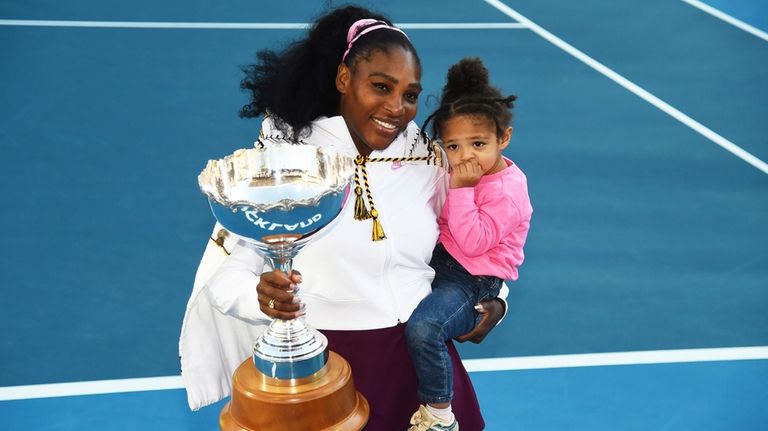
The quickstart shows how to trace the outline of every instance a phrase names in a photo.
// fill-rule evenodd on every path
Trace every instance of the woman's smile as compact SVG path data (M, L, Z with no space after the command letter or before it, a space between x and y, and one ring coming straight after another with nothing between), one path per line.
M389 131L398 129L398 125L395 123L389 122L375 118L371 119L377 124L384 129Z

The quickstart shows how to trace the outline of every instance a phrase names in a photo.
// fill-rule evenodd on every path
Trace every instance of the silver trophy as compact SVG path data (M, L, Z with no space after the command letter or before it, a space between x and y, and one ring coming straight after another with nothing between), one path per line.
M259 147L239 150L221 160L210 160L198 178L200 189L207 195L213 214L222 226L252 243L263 253L274 269L290 274L292 269L292 261L302 247L315 238L337 218L346 203L355 166L353 158L331 147L320 147L308 144L297 144L277 138L271 138L259 143ZM326 337L307 324L302 317L290 320L275 319L253 346L253 360L257 369L266 376L277 379L301 379L318 372L326 363L328 357Z

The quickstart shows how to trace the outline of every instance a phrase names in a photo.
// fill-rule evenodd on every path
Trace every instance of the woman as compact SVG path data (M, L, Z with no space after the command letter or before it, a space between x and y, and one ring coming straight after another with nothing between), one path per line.
M434 160L433 148L412 122L417 113L421 71L419 59L408 37L382 16L357 7L348 7L330 12L315 23L307 36L280 53L261 51L258 64L247 68L242 87L252 92L252 102L243 109L241 116L254 117L269 112L262 125L262 134L282 136L319 145L332 145L355 156L386 158L387 162L361 162L362 181L355 205L348 204L329 233L304 248L292 265L301 272L288 275L265 268L263 258L243 241L224 243L231 255L227 257L210 245L199 270L181 336L182 372L193 409L215 401L229 394L229 380L235 367L250 354L250 346L270 318L292 319L306 312L307 322L327 335L329 347L350 362L356 387L371 404L371 415L366 430L404 430L418 405L416 378L404 338L405 323L421 299L429 293L434 272L428 265L438 235L437 220L446 191L446 169L424 159ZM480 430L484 426L472 385L451 343L449 347L454 363L455 412L464 430ZM496 301L484 304L492 313L466 338L479 342L503 314L503 305ZM305 307L293 296L300 283Z

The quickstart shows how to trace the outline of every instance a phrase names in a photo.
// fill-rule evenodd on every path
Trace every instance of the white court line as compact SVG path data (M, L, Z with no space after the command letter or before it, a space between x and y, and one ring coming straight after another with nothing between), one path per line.
M409 30L430 29L444 30L457 29L527 29L526 25L519 23L507 23L504 22L500 23L395 23L395 26L400 28Z
M499 358L463 360L465 367L470 372L504 371L625 365L637 365L698 362L753 360L768 360L768 346L696 349L603 353ZM176 389L183 389L183 382L181 376L77 382L20 386L0 387L0 401L120 393Z
M208 22L157 22L111 21L83 21L61 20L14 20L0 19L0 26L49 27L106 28L162 29L237 29L260 30L295 29L305 29L309 27L309 23L262 23ZM523 24L508 22L499 22L495 23L396 23L397 26L403 29L418 30L422 29L437 30L470 29L522 29L526 28Z
M18 386L0 387L0 401L57 397L120 393L176 389L184 388L182 376L169 376L167 377L141 378L75 382Z
M680 363L768 359L768 346L752 347L695 349L623 352L584 354L518 357L463 360L466 369L470 372L541 369L605 366Z
M754 27L723 12L697 0L681 0L684 2L699 9L736 27L768 42L768 33Z
M540 36L578 59L623 87L705 137L764 173L768 175L768 164L732 142L708 128L662 100L612 70L556 36L498 0L485 0L485 2L493 6L506 15L525 25Z
M285 29L303 29L308 27L308 23L235 23L213 22L145 22L123 21L84 21L62 20L10 20L4 19L0 21L0 26L45 27L66 27L89 28L127 28L150 29L264 29L268 30Z

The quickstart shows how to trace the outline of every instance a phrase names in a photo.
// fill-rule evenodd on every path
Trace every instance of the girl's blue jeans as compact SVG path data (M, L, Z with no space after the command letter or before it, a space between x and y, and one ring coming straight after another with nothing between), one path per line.
M432 286L432 293L423 299L413 313L407 323L406 334L408 346L419 380L419 397L423 403L441 403L450 402L453 397L453 382L452 367L445 342L471 331L479 321L481 316L474 308L479 301L497 297L502 283L501 279L491 276L474 276L467 272L445 249L442 245L438 244L434 251L430 265L435 269L436 273Z

